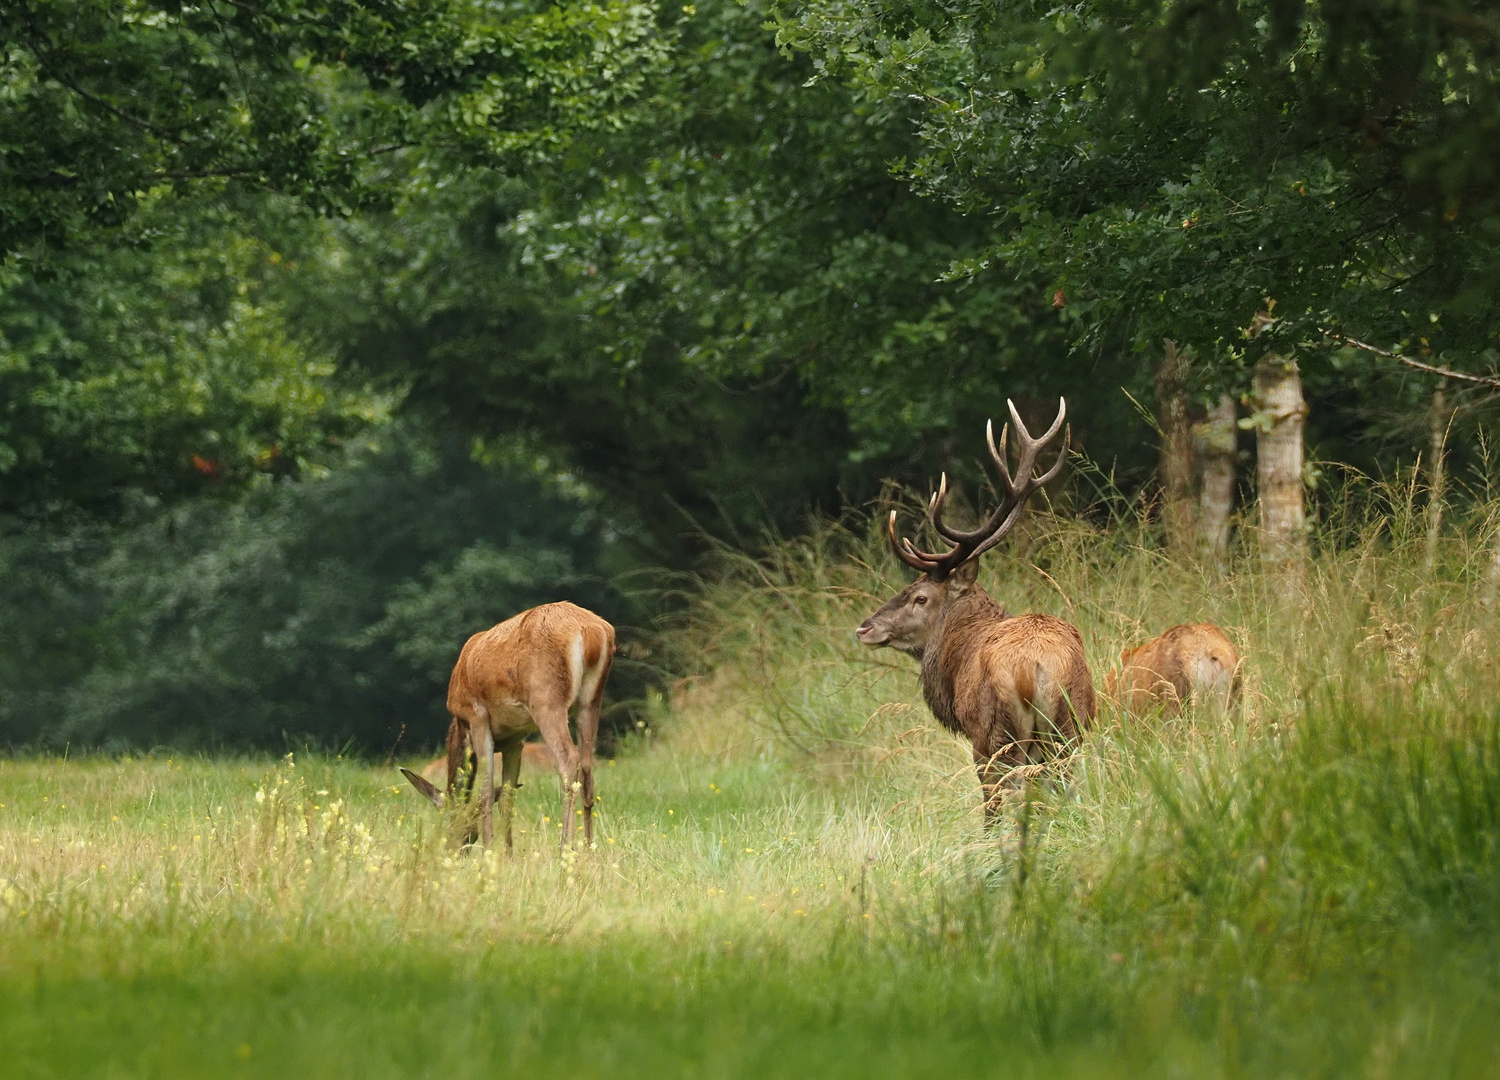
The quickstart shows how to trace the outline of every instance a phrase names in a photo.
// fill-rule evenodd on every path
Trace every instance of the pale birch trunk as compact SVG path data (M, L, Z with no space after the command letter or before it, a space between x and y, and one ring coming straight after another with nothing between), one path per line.
M1257 364L1254 375L1255 428L1257 436L1257 481L1263 557L1278 579L1278 591L1288 596L1299 589L1305 574L1306 539L1303 478L1304 427L1307 409L1295 360L1269 353Z
M1492 543L1490 561L1484 575L1481 593L1481 603L1487 607L1494 607L1500 599L1500 531L1497 531Z
M1193 464L1192 437L1187 389L1188 365L1186 358L1171 340L1165 341L1155 380L1158 420L1160 431L1160 476L1163 492L1163 516L1168 550L1175 556L1189 556L1193 547L1194 515L1191 494Z
M1206 557L1216 563L1222 564L1227 556L1234 494L1235 462L1238 441L1235 400L1229 395L1224 393L1195 432L1196 450L1202 464L1198 512L1199 542Z
M1435 569L1442 523L1445 480L1445 444L1450 415L1447 407L1444 383L1440 381L1433 394L1429 416L1429 456L1428 460L1429 498L1426 510L1427 528L1424 563L1429 574Z

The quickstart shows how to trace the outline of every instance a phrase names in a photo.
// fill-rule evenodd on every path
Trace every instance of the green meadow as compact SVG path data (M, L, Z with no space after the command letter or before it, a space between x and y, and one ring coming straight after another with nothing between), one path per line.
M0 1054L11 1077L387 1076L815 1077L1482 1077L1500 1072L1500 727L1496 710L1499 613L1488 601L1486 521L1463 522L1432 568L1420 557L1421 522L1399 502L1333 529L1295 593L1276 592L1248 559L1226 571L1167 560L1127 521L1106 529L1038 514L987 567L983 583L1013 610L1050 610L1082 627L1097 682L1120 649L1178 621L1208 619L1227 627L1246 655L1244 707L1236 714L1124 717L1108 705L1076 753L1012 799L999 826L985 832L967 747L938 729L921 703L914 665L899 655L859 650L850 629L906 577L872 534L830 524L759 559L728 556L663 643L699 672L646 706L648 721L601 765L598 846L559 853L556 781L523 775L514 854L452 851L445 821L386 764L324 754L207 758L166 753L74 759L20 757L0 762Z

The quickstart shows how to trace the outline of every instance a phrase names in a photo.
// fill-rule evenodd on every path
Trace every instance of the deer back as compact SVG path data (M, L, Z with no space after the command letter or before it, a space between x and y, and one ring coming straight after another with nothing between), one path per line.
M1142 646L1123 652L1118 676L1111 672L1110 686L1125 708L1132 711L1162 705L1176 709L1195 697L1212 697L1231 705L1237 700L1240 688L1240 656L1223 630L1210 623L1175 625Z
M512 704L532 707L559 704L566 708L597 687L585 685L597 677L603 663L614 656L615 640L613 627L604 619L571 603L561 602L530 609L471 637L464 646L449 683L448 708L453 715L469 719L474 701L491 709Z
M1092 722L1096 710L1092 677L1087 667L1081 636L1072 625L1051 616L1035 613L1011 618L977 585L953 603L923 656L923 689L930 708L944 726L968 736L977 749L1028 738L1037 712L1051 720L1059 738L1073 740Z

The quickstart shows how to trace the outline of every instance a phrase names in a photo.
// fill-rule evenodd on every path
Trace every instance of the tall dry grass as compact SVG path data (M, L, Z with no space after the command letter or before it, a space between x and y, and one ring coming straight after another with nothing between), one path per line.
M1165 556L1149 516L1115 502L1093 516L1036 512L983 567L980 583L1011 611L1047 611L1079 626L1096 683L1128 648L1179 622L1210 621L1225 627L1245 657L1243 707L1234 714L1129 717L1105 701L1096 726L1036 801L1021 801L1032 818L986 834L967 745L937 728L921 701L915 662L893 652L862 649L851 630L912 576L890 554L878 519L828 522L755 558L726 552L684 636L706 673L680 690L674 737L701 750L778 756L818 782L880 804L888 828L930 838L918 854L919 875L979 866L992 874L1016 874L1021 828L1045 834L1043 873L1075 890L1069 904L1084 904L1097 881L1127 881L1147 899L1114 897L1110 904L1150 906L1162 898L1145 867L1180 866L1197 846L1260 866L1270 847L1308 843L1337 878L1339 861L1393 858L1381 871L1399 909L1414 893L1451 895L1444 874L1475 875L1491 856L1482 830L1500 823L1493 794L1498 613L1485 592L1498 514L1487 505L1448 525L1435 566L1425 563L1426 521L1417 488L1352 480L1324 510L1295 590L1256 557L1250 528L1228 567ZM1430 880L1418 885L1414 861L1430 857ZM1247 819L1263 832L1237 836ZM1275 816L1300 825L1276 828Z

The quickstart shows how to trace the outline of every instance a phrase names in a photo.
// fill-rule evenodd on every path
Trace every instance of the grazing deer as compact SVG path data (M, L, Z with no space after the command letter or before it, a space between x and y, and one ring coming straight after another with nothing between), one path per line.
M1095 716L1094 688L1078 630L1068 623L1043 613L1012 617L976 583L979 557L999 543L1016 523L1031 493L1058 475L1066 452L1067 436L1052 468L1042 476L1034 476L1038 455L1061 432L1067 408L1062 400L1053 425L1039 438L1032 438L1012 403L1007 403L1015 426L1019 460L1014 479L1008 465L1009 425L1002 430L1001 449L997 450L990 424L985 435L1005 489L1001 503L979 528L966 532L945 525L942 514L948 489L945 474L928 505L928 517L936 533L953 546L933 554L919 550L907 539L897 540L895 510L888 520L888 536L896 556L922 575L866 619L855 633L867 647L896 647L921 661L924 698L941 725L968 737L984 795L987 821L998 809L1000 791L1019 766L1048 759L1074 741Z
M454 796L466 746L474 751L480 790L480 817L483 845L487 850L492 842L495 762L498 757L502 773L501 816L507 851L513 847L511 817L527 735L540 731L562 782L563 811L560 844L565 848L571 843L576 796L582 794L585 841L592 845L594 793L593 763L603 693L615 650L615 629L604 619L570 603L562 602L534 607L468 639L450 677L447 706L453 718L447 737L447 798ZM440 808L446 800L444 792L418 774L403 768L402 772L418 791ZM577 706L577 747L569 736L569 710Z
M1205 701L1229 711L1238 703L1241 691L1240 656L1223 630L1211 623L1176 625L1144 645L1121 652L1121 668L1106 675L1106 694L1132 714L1160 706L1166 715L1176 714L1190 701Z

